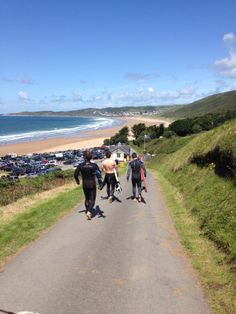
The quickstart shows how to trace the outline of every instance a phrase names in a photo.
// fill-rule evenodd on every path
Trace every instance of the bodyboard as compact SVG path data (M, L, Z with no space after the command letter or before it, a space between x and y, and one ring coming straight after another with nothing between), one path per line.
M140 170L142 185L143 183L143 187L145 191L146 193L147 191L147 184L146 179L144 174L144 170L142 167Z

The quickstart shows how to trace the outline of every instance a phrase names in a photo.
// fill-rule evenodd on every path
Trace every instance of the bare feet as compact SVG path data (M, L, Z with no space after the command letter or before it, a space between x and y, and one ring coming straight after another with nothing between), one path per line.
M91 220L92 216L90 212L87 212L86 214L87 220Z

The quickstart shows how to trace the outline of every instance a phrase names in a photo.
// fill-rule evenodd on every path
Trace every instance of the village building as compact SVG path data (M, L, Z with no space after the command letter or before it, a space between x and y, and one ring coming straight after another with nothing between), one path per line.
M119 160L117 161L122 162L126 160L130 160L131 153L131 149L129 145L125 145L120 143L119 144L114 146L110 146L110 151L112 155L110 156L115 160Z

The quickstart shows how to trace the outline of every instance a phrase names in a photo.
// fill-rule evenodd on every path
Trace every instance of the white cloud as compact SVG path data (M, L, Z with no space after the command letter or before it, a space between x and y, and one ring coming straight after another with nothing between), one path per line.
M235 42L236 40L236 35L233 33L232 32L224 34L223 39L224 42Z
M236 42L236 36L235 34L231 32L232 33L225 33L223 37L223 41L229 45L227 47L229 54L227 57L220 59L215 60L213 67L215 69L216 73L223 77L228 78L236 78L236 51L234 43Z
M149 93L154 93L155 91L156 90L152 87L149 87L148 90Z
M18 94L19 100L24 101L28 101L29 100L28 93L24 91L20 91Z
M214 67L219 74L225 77L230 78L236 78L236 52L235 50L232 50L229 52L229 56L225 58L217 60L214 63Z

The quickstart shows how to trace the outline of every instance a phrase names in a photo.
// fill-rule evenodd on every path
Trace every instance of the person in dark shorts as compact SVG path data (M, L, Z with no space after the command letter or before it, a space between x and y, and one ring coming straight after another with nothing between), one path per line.
M115 186L117 182L115 174L115 171L117 171L117 175L118 174L116 162L111 158L111 152L109 151L107 151L105 155L106 157L106 158L102 163L102 169L105 173L105 176L104 180L103 185L107 184L107 197L109 202L112 203Z
M146 177L146 170L143 162L139 160L138 161L137 155L136 153L132 153L132 159L133 159L129 164L127 172L127 181L129 181L129 178L131 174L132 188L132 198L141 202L142 198L142 194L141 196L142 190L141 172L141 168L144 172L144 176ZM136 196L137 190L138 188L138 197Z
M92 211L95 204L96 196L96 175L99 171L100 172L99 168L97 164L91 162L92 157L92 153L88 150L86 150L83 155L85 161L77 166L77 167L74 173L74 177L78 185L79 184L80 184L79 176L82 175L83 191L84 191L85 199L85 213L87 217L88 220L91 220L92 216Z

